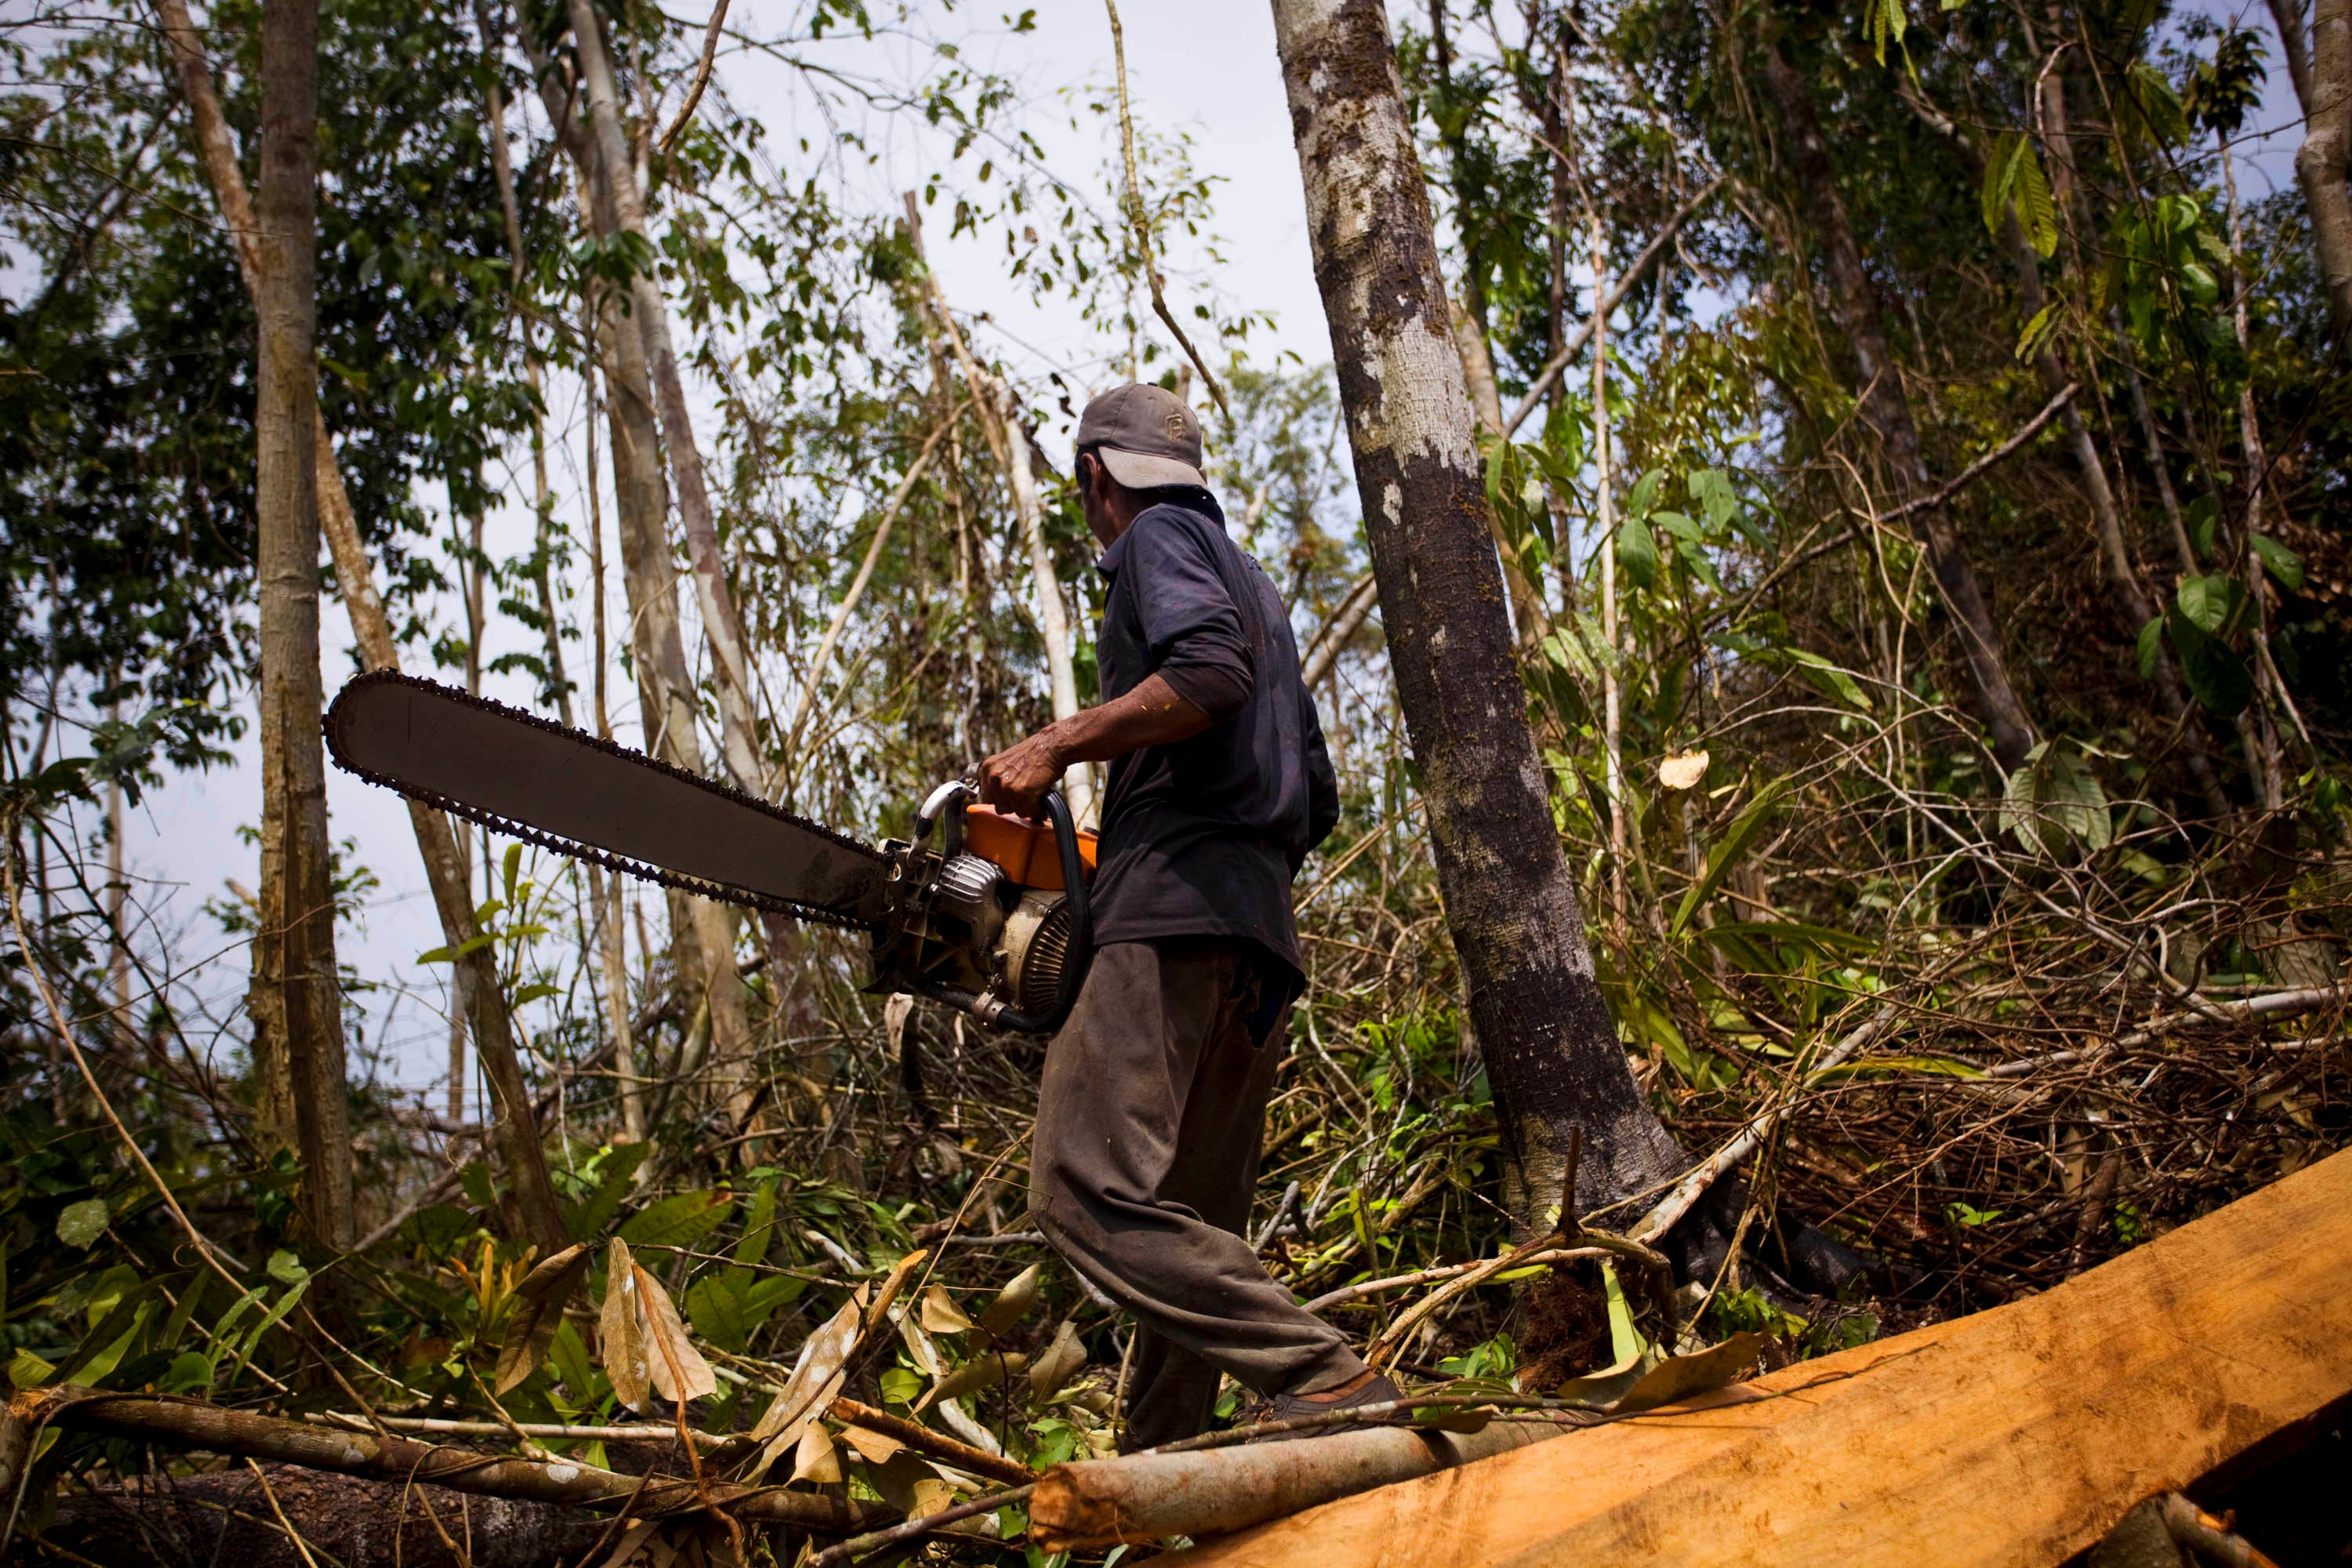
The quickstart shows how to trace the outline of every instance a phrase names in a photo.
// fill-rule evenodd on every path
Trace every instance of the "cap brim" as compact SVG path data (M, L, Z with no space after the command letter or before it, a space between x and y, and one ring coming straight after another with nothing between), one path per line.
M1206 481L1201 471L1174 458L1134 453L1106 446L1097 447L1096 454L1115 480L1129 489L1147 489L1175 486L1185 486L1206 489Z

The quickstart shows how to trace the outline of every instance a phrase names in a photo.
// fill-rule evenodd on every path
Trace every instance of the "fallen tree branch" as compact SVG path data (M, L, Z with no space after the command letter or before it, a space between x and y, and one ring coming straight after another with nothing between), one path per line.
M960 1441L914 1421L846 1399L835 1399L828 1413L847 1424L881 1435L970 1473L1016 1486L1034 1481L1035 1473L1026 1466Z
M1367 573L1352 586L1346 599L1315 637L1301 661L1301 684L1311 691L1328 676L1340 651L1364 622L1377 603L1377 582L1372 574Z
M1984 473L2028 444L2069 404L2081 390L2080 383L2070 383L2049 400L2042 409L1999 447L1979 458L1950 480L1927 496L1906 502L1877 517L1880 522L1892 521L1917 511L1936 509Z
M1318 1314L1383 1290L1442 1281L1485 1267L1489 1260L1445 1266L1353 1284L1326 1293L1303 1303L1304 1310ZM1519 1267L1533 1267L1604 1256L1605 1248L1559 1248L1540 1252L1522 1259Z
M704 1500L691 1478L625 1476L572 1460L539 1461L420 1442L407 1437L352 1433L169 1396L121 1394L68 1386L19 1394L10 1405L11 1414L31 1425L45 1418L58 1427L399 1482L428 1482L457 1491L525 1500L578 1505L625 1505L633 1517L650 1518L704 1511ZM740 1520L842 1535L896 1518L893 1510L874 1504L779 1489L711 1483L707 1489L710 1505Z
M1654 1242L1681 1220L1717 1180L1749 1158L1788 1114L1789 1102L1786 1099L1756 1117L1738 1134L1697 1165L1626 1233L1630 1240L1645 1245ZM1901 1015L1892 1003L1836 1043L1806 1071L1808 1080L1841 1065L1869 1045Z

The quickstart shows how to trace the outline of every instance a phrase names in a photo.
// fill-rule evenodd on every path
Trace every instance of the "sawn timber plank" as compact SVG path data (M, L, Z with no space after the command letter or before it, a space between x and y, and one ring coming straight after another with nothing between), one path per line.
M1168 1558L1189 1568L1480 1568L1492 1564L1842 1564L1845 1568L2056 1564L2098 1539L2141 1498L2186 1486L2252 1446L2352 1393L2352 1151L2317 1163L2036 1297L1784 1370L1746 1386L1750 1401L1644 1415L1318 1507Z

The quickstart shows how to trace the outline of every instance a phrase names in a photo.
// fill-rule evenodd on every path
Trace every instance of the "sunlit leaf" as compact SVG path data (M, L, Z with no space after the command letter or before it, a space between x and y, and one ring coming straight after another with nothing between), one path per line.
M110 1217L108 1206L102 1199L93 1197L69 1205L58 1214L54 1231L59 1240L79 1249L88 1249L104 1231Z
M1031 1310L1037 1300L1042 1289L1044 1265L1033 1264L1003 1288L981 1318L978 1326L992 1337L1000 1337Z

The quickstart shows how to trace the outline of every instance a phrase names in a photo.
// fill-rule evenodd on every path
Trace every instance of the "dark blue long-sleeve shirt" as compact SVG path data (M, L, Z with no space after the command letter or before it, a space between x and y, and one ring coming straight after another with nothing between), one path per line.
M1104 553L1098 566L1109 587L1097 644L1103 701L1123 697L1154 672L1212 719L1211 728L1181 742L1141 748L1111 763L1093 898L1094 933L1101 943L1182 935L1221 935L1250 939L1297 973L1302 973L1289 887L1307 855L1328 836L1339 815L1336 782L1313 701L1301 681L1297 651L1280 597L1262 569L1227 538L1215 500L1199 493L1147 509Z

